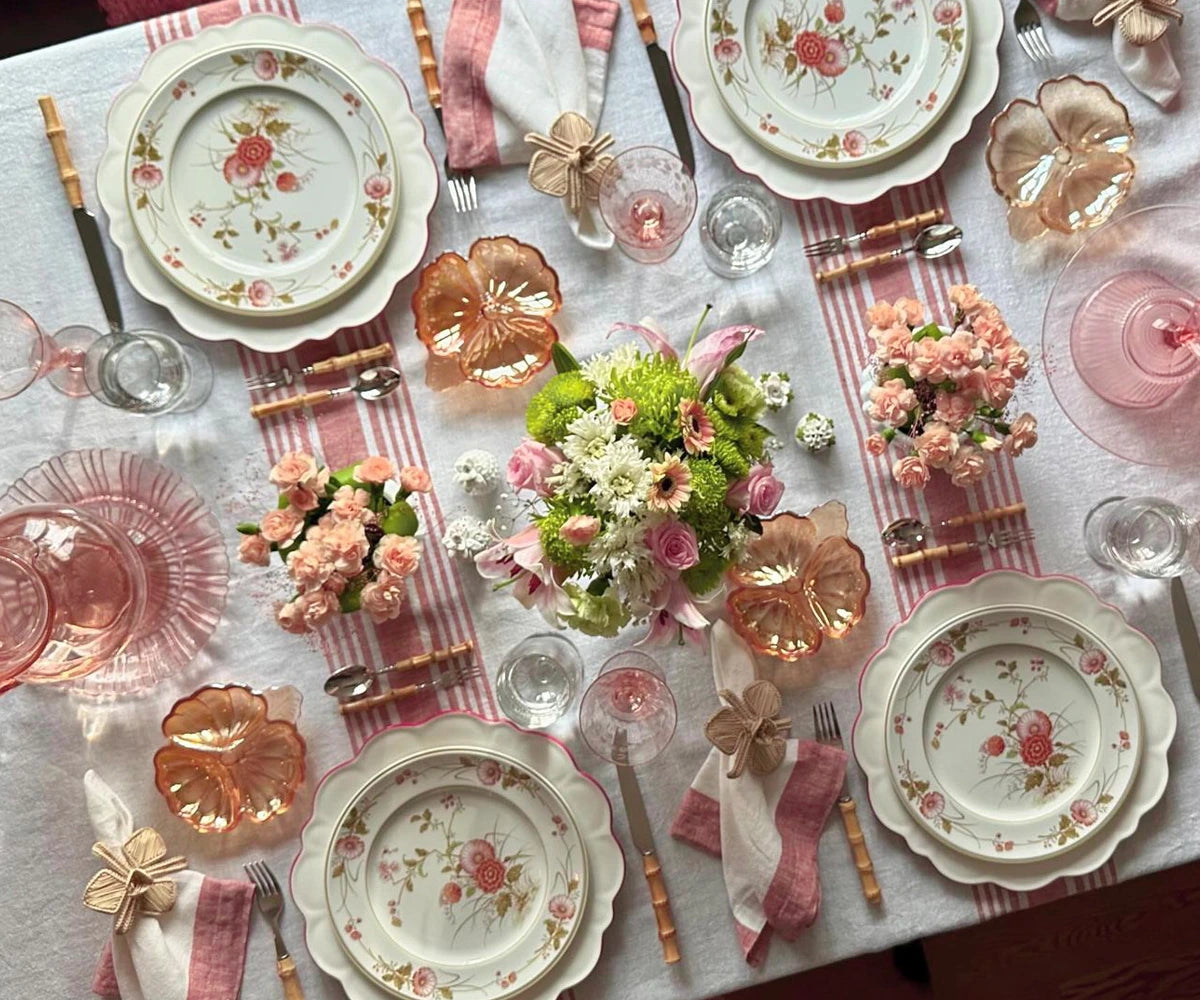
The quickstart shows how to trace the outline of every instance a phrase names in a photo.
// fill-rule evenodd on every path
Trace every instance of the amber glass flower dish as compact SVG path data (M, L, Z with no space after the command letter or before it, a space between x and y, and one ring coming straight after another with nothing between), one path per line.
M433 356L456 359L463 377L490 388L504 388L522 385L548 364L558 333L548 319L563 306L556 274L537 249L506 236L479 239L471 246L466 259L455 253L443 253L423 269L412 303L418 335Z
M293 720L298 715L299 695L292 687L260 693L240 685L205 686L175 704L161 725L169 743L155 752L155 783L173 813L202 833L226 833L236 828L243 819L262 824L287 811L305 777L305 744ZM291 718L268 718L283 701L292 704Z
M743 558L729 570L727 605L732 626L757 652L790 662L817 653L825 638L841 639L864 615L870 584L862 551L848 539L848 523L844 505L832 500L802 517L788 511L762 521L762 534L749 541Z
M1046 81L1039 87L1036 103L1021 99L1012 101L991 123L986 159L994 187L1009 203L1008 219L1011 236L1024 243L1052 230L1068 234L1102 225L1126 197L1135 175L1135 165L1127 155L1135 134L1126 108L1104 85L1071 75Z

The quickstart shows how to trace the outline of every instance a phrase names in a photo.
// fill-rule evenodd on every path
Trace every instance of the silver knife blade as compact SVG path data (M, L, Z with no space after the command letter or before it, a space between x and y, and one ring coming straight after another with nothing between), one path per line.
M1185 586L1181 577L1174 577L1171 582L1171 596L1176 626L1178 631L1185 664L1188 670L1194 692L1200 699L1200 639L1188 600Z
M83 205L73 209L74 218L88 264L110 328L114 332L121 332L124 327L123 319L112 273L106 255L103 242L96 219Z
M673 71L668 56L656 42L650 42L646 47L658 90L680 158L686 165L690 173L695 174L695 165L694 152L691 139Z
M619 784L633 841L638 851L643 854L650 854L655 850L651 826L635 772L631 766L618 763L617 768Z

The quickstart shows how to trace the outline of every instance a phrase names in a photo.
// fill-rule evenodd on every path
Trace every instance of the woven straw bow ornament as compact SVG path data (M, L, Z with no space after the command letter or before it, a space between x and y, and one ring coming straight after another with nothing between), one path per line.
M596 136L595 127L583 116L571 110L561 114L552 124L548 135L527 133L524 140L538 149L531 158L528 174L529 182L536 190L557 197L565 197L571 214L578 215L586 200L597 201L601 176L613 158L609 155L601 155L614 141L609 133Z
M186 868L187 860L179 856L167 858L164 839L153 828L142 828L135 831L116 854L100 841L94 844L91 852L105 861L107 867L94 875L85 888L83 903L89 908L114 916L114 930L118 935L127 933L139 912L159 914L167 912L176 904L176 884L165 876Z
M778 717L782 702L780 692L770 681L758 680L746 686L740 697L729 690L722 689L717 695L727 704L709 719L704 728L706 738L723 753L732 757L733 761L727 776L731 778L741 777L748 765L751 774L764 775L775 770L783 760L786 750L785 736L790 728L791 719Z
M1177 0L1113 0L1097 12L1093 18L1093 24L1099 26L1116 17L1119 29L1127 41L1136 46L1147 46L1163 35L1172 21L1183 22L1183 13L1176 8Z

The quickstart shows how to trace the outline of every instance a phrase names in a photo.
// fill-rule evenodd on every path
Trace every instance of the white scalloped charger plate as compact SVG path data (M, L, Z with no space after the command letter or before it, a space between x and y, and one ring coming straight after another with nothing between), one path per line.
M133 287L143 296L167 308L184 330L206 341L234 340L254 350L276 352L290 349L305 341L331 337L340 328L368 323L384 310L396 284L414 270L424 256L429 234L428 219L438 196L438 173L426 144L424 127L415 113L403 81L385 64L366 55L350 34L326 25L301 25L277 15L250 15L164 46L149 56L136 81L115 98L107 119L107 144L97 171L97 191L109 220L109 234L121 251L125 271ZM399 189L394 193L394 229L370 270L347 294L300 315L272 317L234 315L213 308L178 289L148 255L131 218L125 195L126 151L151 97L184 67L211 51L240 46L285 47L293 50L320 52L324 62L338 67L378 109L393 150Z
M677 0L679 17L672 44L672 63L689 96L692 118L698 130L712 146L728 154L738 168L759 178L766 186L783 197L800 200L825 197L847 205L870 201L895 186L921 181L941 167L953 145L966 136L976 115L989 104L999 80L999 42L1004 26L1003 7L995 0L966 0L971 23L968 68L951 106L928 132L898 155L871 165L832 169L795 162L768 150L745 132L727 109L708 63L708 5L694 0Z
M906 620L893 628L884 645L866 665L859 681L860 711L851 737L854 754L866 776L871 804L880 822L903 837L914 852L926 858L947 878L967 884L990 882L1012 890L1030 891L1061 877L1085 874L1107 862L1120 842L1133 833L1141 817L1160 800L1168 778L1167 752L1176 729L1176 711L1161 682L1161 663L1156 649L1146 636L1129 625L1117 609L1102 602L1081 582L1064 576L1036 577L1013 571L997 571L980 576L966 585L942 588L925 597ZM949 623L990 608L1015 606L1049 611L1057 617L1081 623L1122 663L1136 697L1142 720L1142 756L1131 788L1113 816L1092 836L1069 851L1050 859L999 862L970 856L935 838L903 803L893 781L887 750L889 703L895 686L916 652Z
M348 807L360 798L365 787L382 771L392 771L407 758L419 758L440 747L463 749L485 756L495 753L516 761L551 787L566 804L582 838L587 860L587 892L573 940L565 946L564 955L535 982L523 989L519 979L510 984L512 993L520 992L522 1000L551 1000L586 977L599 959L603 933L613 919L613 901L624 877L624 858L613 833L610 801L596 783L579 770L565 747L544 735L525 732L506 722L485 720L465 712L444 713L419 726L400 726L383 731L364 746L357 757L328 773L316 791L312 814L301 835L301 850L291 871L292 896L304 916L307 947L318 966L341 982L350 1000L387 1000L397 995L366 977L344 947L325 895L325 864Z

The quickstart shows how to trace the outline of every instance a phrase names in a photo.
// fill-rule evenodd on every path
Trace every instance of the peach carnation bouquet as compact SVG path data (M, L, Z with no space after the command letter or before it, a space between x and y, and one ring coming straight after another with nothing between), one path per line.
M1029 373L1029 356L992 302L982 298L974 285L957 285L948 290L954 318L948 327L929 320L925 304L904 297L893 303L878 302L866 311L874 354L863 387L863 406L877 430L865 442L870 453L881 456L890 448L899 453L892 466L893 478L905 487L921 489L928 484L933 470L944 470L954 485L965 489L983 479L1000 451L1016 457L1037 442L1037 421L1029 412L1011 417L1011 401L1018 382Z
M280 490L277 507L265 513L260 522L239 524L239 560L253 565L268 566L271 552L278 552L296 588L290 600L276 604L276 620L287 632L306 633L327 624L336 614L364 610L377 625L398 617L406 596L406 580L417 571L422 553L416 512L408 501L411 494L432 489L428 472L412 465L399 470L385 457L373 455L333 473L305 452L286 452L272 468L268 479Z

